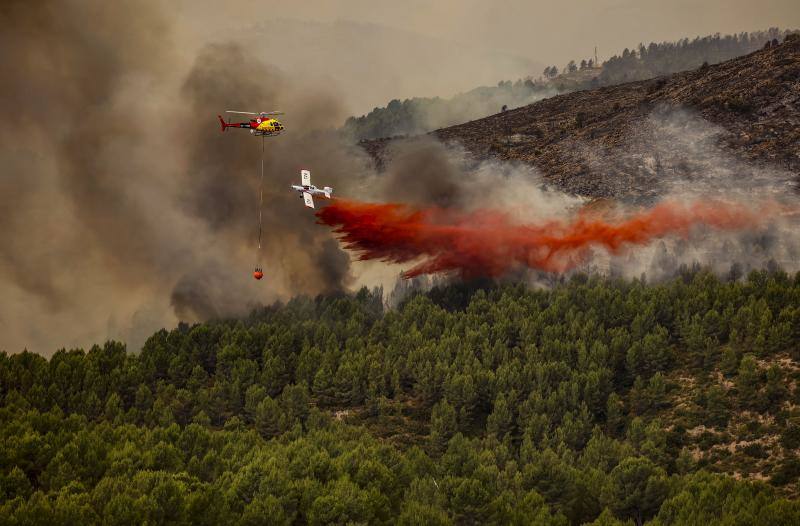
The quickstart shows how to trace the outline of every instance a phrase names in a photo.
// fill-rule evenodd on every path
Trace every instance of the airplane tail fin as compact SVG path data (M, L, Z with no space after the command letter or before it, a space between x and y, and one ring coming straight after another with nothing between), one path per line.
M226 128L228 127L225 122L221 116L222 115L218 115L218 118L220 122L221 126L221 131L224 132L225 132Z
M323 190L325 197L329 199L331 198L331 194L333 193L333 188L329 187L324 187Z

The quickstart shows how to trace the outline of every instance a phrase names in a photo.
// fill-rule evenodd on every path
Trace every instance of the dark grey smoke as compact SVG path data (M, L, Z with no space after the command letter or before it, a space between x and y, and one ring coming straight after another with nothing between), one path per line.
M2 142L3 190L0 197L2 241L0 276L12 278L14 284L46 300L44 304L57 310L68 301L67 292L59 283L52 250L61 240L55 239L64 206L83 229L67 246L72 265L80 264L80 259L93 256L98 247L115 261L125 261L129 271L138 271L142 249L130 233L138 228L142 212L120 193L118 178L128 176L126 159L112 159L114 146L139 140L142 129L113 100L128 74L156 74L156 70L147 59L166 52L161 43L146 36L161 30L164 25L157 13L146 5L137 7L119 6L112 15L103 2L25 2L13 0L0 6L0 79L0 111L13 126L3 126L0 135Z
M260 184L262 149L264 157L265 208L263 212L263 258L267 280L272 277L272 267L277 263L284 271L286 284L291 292L311 294L340 291L350 282L349 257L339 247L328 230L318 226L312 213L304 207L289 185L298 181L300 168L311 169L313 184L333 186L338 194L356 186L369 162L346 148L332 131L319 131L333 124L341 114L337 101L323 92L303 91L290 87L291 83L280 71L262 64L251 56L246 49L234 44L209 45L201 51L181 91L191 107L256 111L284 110L286 132L279 137L257 138L241 130L230 129L222 135L218 126L197 127L188 138L189 162L189 189L183 200L187 211L220 235L234 235L255 244L258 188ZM183 294L174 294L172 300L178 309L184 309L182 301L193 297Z
M389 156L392 162L388 167L384 184L384 193L393 200L424 206L432 205L446 207L462 205L465 191L469 188L463 176L464 172L458 164L452 152L448 151L444 145L432 138L426 136L398 142L390 147Z
M299 293L314 294L341 291L351 280L348 256L288 189L303 166L312 169L315 183L335 186L338 194L357 187L370 162L341 145L332 132L319 131L344 120L340 106L322 89L297 87L277 70L254 59L251 50L231 44L207 45L188 65L175 48L167 16L157 2L111 5L99 0L25 2L13 0L0 4L0 111L13 125L0 127L0 298L0 349L16 352L25 347L48 354L61 345L83 345L107 337L140 338L149 331L183 318L190 321L241 314L254 305ZM286 111L287 134L266 142L263 265L266 279L257 284L250 276L256 261L257 205L261 141L238 129L221 134L215 117L225 109ZM46 313L46 323L32 322Z
M13 0L0 5L0 111L8 123L0 129L0 163L2 167L0 207L0 287L4 301L0 308L4 338L0 346L16 352L22 345L49 352L43 346L55 341L70 344L92 330L84 325L102 325L98 312L108 316L112 309L99 307L100 302L128 303L127 293L165 284L171 277L158 272L157 256L163 239L153 233L152 208L155 202L131 197L135 186L146 189L160 174L146 169L150 161L141 156L140 146L147 143L149 131L143 126L141 105L127 105L131 87L162 75L169 67L171 54L168 40L153 37L165 33L168 25L157 9L149 3L121 4L110 10L107 2L93 1L25 2ZM46 321L33 328L31 320L44 316Z
M244 111L270 111L284 82L279 73L249 56L238 45L230 44L211 44L201 51L182 88L188 107L206 109L204 126L194 127L186 137L189 154L189 191L184 198L189 212L203 219L215 231L238 227L246 232L252 231L256 201L253 196L258 182L262 144L271 156L274 143L286 137L258 139L243 130L230 129L222 135L218 124L211 125L215 112L230 118L222 111L229 109ZM234 121L246 120L246 115L232 115ZM271 187L273 177L269 177L267 181Z
M220 313L212 297L208 292L207 288L198 283L197 280L193 280L190 275L183 275L175 286L171 295L171 303L175 309L176 313L180 319L206 319L220 317Z

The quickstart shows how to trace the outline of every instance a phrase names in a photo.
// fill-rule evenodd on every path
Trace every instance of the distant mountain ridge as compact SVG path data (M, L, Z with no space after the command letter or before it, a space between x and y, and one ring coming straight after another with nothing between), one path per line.
M689 176L705 163L715 163L724 155L756 166L796 173L800 168L800 35L788 35L784 42L730 61L664 77L560 95L519 108L462 124L437 130L431 134L444 142L461 145L473 158L522 162L537 168L548 182L568 192L591 197L645 197L658 192L660 183L667 175ZM386 161L388 138L360 143L381 165ZM657 120L670 124L672 136L662 137L665 127L654 126ZM686 140L686 149L677 151L675 141ZM697 150L701 142L706 150Z
M632 50L626 49L597 66L592 58L570 62L559 75L557 66L548 66L539 78L534 79L534 75L515 81L501 81L495 86L485 86L473 89L450 98L435 98L416 97L404 100L394 99L387 106L376 108L366 115L348 118L343 127L344 132L356 139L370 139L400 135L413 135L483 117L500 111L502 107L515 108L557 94L647 79L693 69L705 64L715 64L759 50L767 42L783 40L790 31L771 28L767 30L723 36L718 34L670 42L643 44Z

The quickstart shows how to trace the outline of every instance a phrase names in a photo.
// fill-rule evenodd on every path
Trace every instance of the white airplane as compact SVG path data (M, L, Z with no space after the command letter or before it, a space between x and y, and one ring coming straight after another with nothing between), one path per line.
M313 199L313 195L321 195L330 200L333 192L333 188L327 187L320 189L313 185L311 185L311 171L303 169L301 172L301 185L291 185L291 188L301 194L301 196L304 200L305 206L312 208L315 208Z

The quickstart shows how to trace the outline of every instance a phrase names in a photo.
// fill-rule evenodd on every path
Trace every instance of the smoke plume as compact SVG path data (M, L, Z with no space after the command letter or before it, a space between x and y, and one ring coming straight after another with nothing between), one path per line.
M288 188L303 167L312 169L315 181L343 188L345 181L355 185L368 163L362 154L353 153L329 130L347 117L331 87L297 86L279 70L254 58L254 50L229 42L182 48L178 44L171 7L154 1L115 5L97 0L56 0L30 3L13 0L0 6L0 110L14 124L0 128L0 209L0 328L0 349L15 352L27 348L49 355L60 345L83 346L109 337L127 340L135 350L157 329L177 322L242 315L254 306L299 294L316 294L342 290L351 282L350 261L330 234L319 228ZM287 134L263 141L237 129L221 134L215 115L227 109L254 111L284 110ZM264 158L264 237L261 252L256 250L262 147ZM265 279L256 284L251 276L255 264L264 267Z

